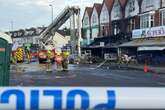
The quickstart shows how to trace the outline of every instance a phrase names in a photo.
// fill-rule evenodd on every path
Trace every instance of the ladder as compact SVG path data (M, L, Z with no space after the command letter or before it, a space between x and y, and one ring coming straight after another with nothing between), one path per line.
M39 37L39 41L41 45L39 45L43 48L47 47L45 46L51 43L49 42L52 42L52 39L55 34L60 27L73 15L75 14L79 14L80 8L78 7L66 7L54 20L41 34Z

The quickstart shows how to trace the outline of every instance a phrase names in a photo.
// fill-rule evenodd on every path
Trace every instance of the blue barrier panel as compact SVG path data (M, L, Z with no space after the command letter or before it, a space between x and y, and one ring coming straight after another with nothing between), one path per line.
M0 88L0 110L24 110L28 109L32 110L43 109L85 109L83 110L90 109L165 109L165 88L122 88L100 87L56 87L8 87L6 88Z

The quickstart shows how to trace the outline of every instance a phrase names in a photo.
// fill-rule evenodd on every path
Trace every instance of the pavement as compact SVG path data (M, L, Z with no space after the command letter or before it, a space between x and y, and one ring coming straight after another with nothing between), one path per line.
M136 64L127 64L129 65L123 64L119 65L114 63L110 64L107 64L103 65L103 69L104 68L106 67L107 69L107 67L112 68L112 67L114 68L118 67L116 68L126 68L139 70L144 71L144 65ZM150 73L161 74L165 74L165 66L160 66L146 65L148 66L148 70Z
M97 65L88 64L84 65L69 65L69 71L67 72L62 72L56 71L56 69L55 65L52 65L52 72L47 72L46 69L46 65L44 64L32 63L30 64L25 64L11 65L11 69L10 86L87 86L91 87L89 86L113 87L165 87L165 74L156 74L151 72L145 73L140 69L135 69L127 67L122 67L122 65L119 69L116 65L107 66L105 66L98 68L97 69Z

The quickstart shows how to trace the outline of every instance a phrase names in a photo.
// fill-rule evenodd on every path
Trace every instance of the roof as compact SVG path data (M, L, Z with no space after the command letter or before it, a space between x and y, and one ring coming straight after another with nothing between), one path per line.
M0 38L5 39L7 42L8 40L8 43L12 44L12 40L11 36L8 35L4 33L0 32Z
M119 0L119 2L122 8L124 8L125 7L128 0Z
M93 7L93 9L96 8L96 10L99 16L100 16L101 11L102 7L102 4L95 3Z
M154 38L149 38L151 39L136 39L132 41L125 43L119 46L120 47L134 47L147 46L161 46L165 45L165 38L156 38L158 39Z
M115 0L104 0L103 3L104 6L104 2L105 3L109 11L111 11L113 7L114 1Z
M58 33L65 37L67 33L63 30L57 30L57 34Z
M92 9L94 8L90 7L86 7L84 13L83 18L83 20L86 12L87 12L90 20L92 13Z

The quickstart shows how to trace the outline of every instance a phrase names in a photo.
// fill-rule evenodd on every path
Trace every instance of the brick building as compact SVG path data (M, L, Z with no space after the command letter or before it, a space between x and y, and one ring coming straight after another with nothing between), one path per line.
M164 20L165 18L164 14L165 12L164 8L165 4L165 0L139 0L140 12L138 15L139 17L139 28L132 31L132 41L122 44L119 49L121 50L120 53L125 53L129 55L130 56L135 56L138 62L141 63L148 62L146 63L153 64L165 64L165 22Z
M161 61L165 63L165 55L164 57L165 49L165 0L104 0L102 4L99 21L98 22L100 28L100 32L91 31L93 36L95 34L96 37L93 37L97 43L92 43L90 46L94 44L100 45L99 44L104 41L104 46L101 47L103 51L99 51L103 54L107 52L111 53L110 49L116 47L119 56L122 52L131 55L129 56L133 55L137 57L144 55L145 56L150 56L149 60L153 59L155 61L149 61L152 62L161 62ZM159 59L159 61L156 60Z

